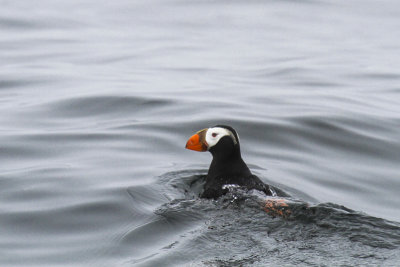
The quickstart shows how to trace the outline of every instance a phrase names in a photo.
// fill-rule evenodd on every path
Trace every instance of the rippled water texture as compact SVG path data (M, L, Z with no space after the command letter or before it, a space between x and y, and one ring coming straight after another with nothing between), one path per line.
M0 266L165 266L169 265L218 266L341 266L397 266L400 261L400 176L400 4L396 0L336 1L206 1L77 1L0 1L0 242ZM287 219L267 215L262 208L262 197L254 193L232 192L216 201L198 199L211 156L207 153L197 153L183 149L187 138L196 131L216 124L232 125L240 135L243 158L261 179L289 194L294 202L305 203Z

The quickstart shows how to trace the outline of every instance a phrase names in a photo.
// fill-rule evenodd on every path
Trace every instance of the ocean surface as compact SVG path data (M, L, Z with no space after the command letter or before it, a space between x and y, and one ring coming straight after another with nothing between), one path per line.
M197 0L98 1L90 0L50 0L22 1L0 0L0 266L400 266L400 2L396 0L363 1L303 0ZM231 191L219 200L206 200L198 198L211 158L210 153L198 153L184 149L187 139L197 131L218 124L226 124L235 128L240 135L242 155L252 171L264 181L289 195L288 200L304 204L287 219L263 212L263 196L256 192Z

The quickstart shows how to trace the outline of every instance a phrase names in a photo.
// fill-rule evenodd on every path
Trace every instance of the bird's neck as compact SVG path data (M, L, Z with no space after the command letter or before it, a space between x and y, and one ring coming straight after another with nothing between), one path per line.
M238 153L233 153L228 156L222 157L218 155L214 155L208 173L208 178L215 179L221 177L225 178L234 177L246 177L251 175L251 173L245 162L243 160L240 154L239 150Z

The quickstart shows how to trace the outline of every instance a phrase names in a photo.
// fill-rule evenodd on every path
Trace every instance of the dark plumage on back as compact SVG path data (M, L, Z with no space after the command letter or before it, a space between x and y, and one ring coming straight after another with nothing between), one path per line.
M243 160L241 156L239 138L236 132L232 127L223 125L218 125L211 128L205 129L192 136L187 143L186 148L198 151L205 151L207 150L212 154L213 158L207 175L203 193L200 196L204 198L213 198L215 199L228 192L228 189L223 188L224 185L238 185L247 188L248 190L255 189L263 192L267 195L272 195L268 185L264 184L257 176L253 175ZM206 146L206 149L198 150L196 140ZM196 135L200 136L199 139Z

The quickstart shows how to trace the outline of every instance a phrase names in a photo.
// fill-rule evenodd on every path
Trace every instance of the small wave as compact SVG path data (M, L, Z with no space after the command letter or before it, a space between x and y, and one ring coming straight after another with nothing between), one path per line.
M164 229L167 221L168 231L157 231L157 237L161 238L166 235L170 245L159 249L159 253L154 254L154 246L151 250L153 254L139 262L146 265L157 265L167 261L172 264L188 264L214 266L227 266L247 264L253 264L260 266L279 264L285 262L290 265L303 264L319 264L317 255L324 255L324 261L326 265L348 264L353 265L374 264L379 265L388 260L393 261L393 252L400 247L400 225L360 213L339 205L328 203L311 206L301 201L286 198L292 210L291 216L286 218L270 216L263 211L262 204L263 197L256 193L243 190L239 187L227 185L229 192L217 200L212 200L193 198L196 194L185 191L190 190L193 182L204 178L204 170L170 172L161 176L159 181L169 190L175 191L176 198L158 208L154 213L165 221L155 228ZM181 256L191 255L190 259ZM171 236L171 231L177 234Z
M85 97L81 96L76 98L67 99L47 104L44 113L56 115L63 117L77 117L81 118L87 116L96 116L119 113L124 114L147 112L150 110L157 109L170 105L172 101L164 99L158 99L128 96L124 97L118 96L89 96Z

